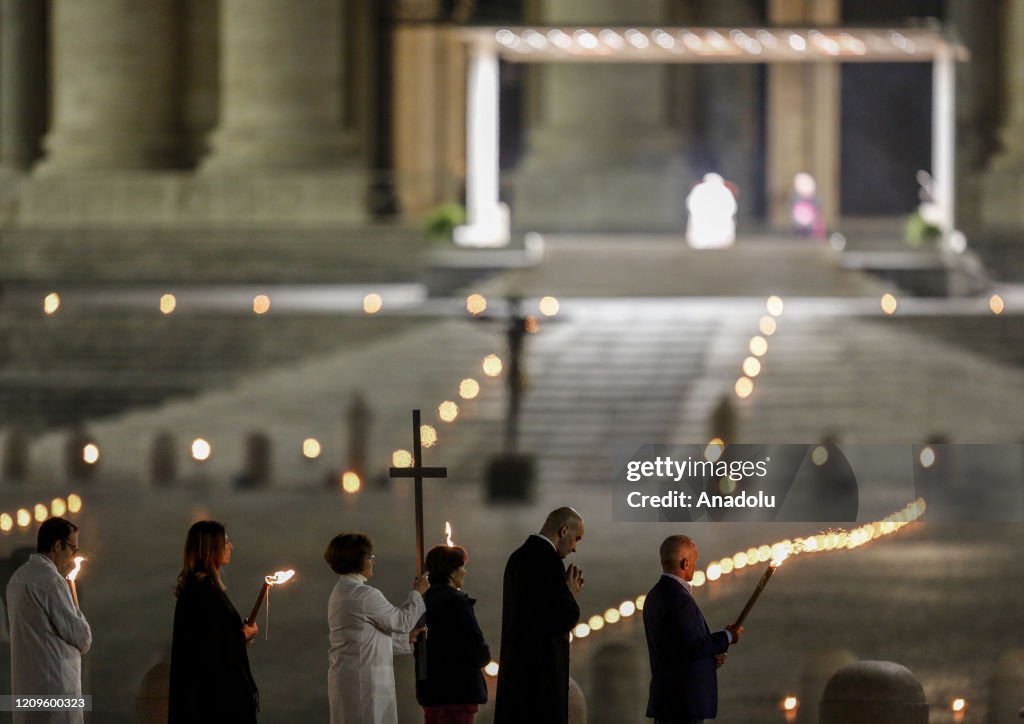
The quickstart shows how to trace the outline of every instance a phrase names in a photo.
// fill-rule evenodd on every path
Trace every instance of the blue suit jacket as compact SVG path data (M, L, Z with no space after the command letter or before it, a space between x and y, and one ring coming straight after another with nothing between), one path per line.
M711 632L695 600L678 581L663 575L647 595L642 611L652 673L646 717L669 720L680 720L714 718L717 714L717 680L715 655L723 653L730 647L726 631Z

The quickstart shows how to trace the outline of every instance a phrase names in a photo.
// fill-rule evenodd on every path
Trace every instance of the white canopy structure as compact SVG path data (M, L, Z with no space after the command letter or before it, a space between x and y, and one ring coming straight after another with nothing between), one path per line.
M467 224L457 229L454 237L459 246L506 246L510 240L509 209L499 201L499 101L498 58L509 62L636 63L814 63L861 62L882 63L931 62L933 67L932 175L935 181L934 200L941 213L941 226L944 236L954 229L955 139L955 61L967 59L966 49L949 40L939 30L926 28L751 28L535 27L473 27L459 30L470 49L467 103Z

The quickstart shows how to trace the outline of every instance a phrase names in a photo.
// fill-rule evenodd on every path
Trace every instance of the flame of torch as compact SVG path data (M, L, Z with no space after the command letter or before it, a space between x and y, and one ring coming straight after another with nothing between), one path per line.
M295 575L295 571L291 569L287 571L277 571L271 576L267 576L249 616L246 620L246 625L251 626L255 623L257 617L271 587L283 584L290 580Z
M76 581L77 577L81 570L83 561L85 560L85 556L77 556L73 559L75 565L71 572L67 575L67 579L72 582Z
M770 561L769 565L747 602L733 626L737 627L741 626L749 614L760 595L777 569L786 559L789 555L789 550L779 552L779 556Z
M446 521L445 526L446 545L449 547L455 546L452 539L452 528L450 522Z

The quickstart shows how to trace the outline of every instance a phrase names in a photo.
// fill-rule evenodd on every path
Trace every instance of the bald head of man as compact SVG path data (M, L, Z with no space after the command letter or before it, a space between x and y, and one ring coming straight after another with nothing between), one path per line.
M683 535L674 535L665 539L661 545L659 551L663 572L679 577L688 582L692 580L695 572L698 555L697 545L690 537Z
M564 559L571 553L575 553L577 544L581 541L584 535L584 522L581 515L571 507L561 507L549 513L541 530L540 534L548 538L553 543L560 558Z

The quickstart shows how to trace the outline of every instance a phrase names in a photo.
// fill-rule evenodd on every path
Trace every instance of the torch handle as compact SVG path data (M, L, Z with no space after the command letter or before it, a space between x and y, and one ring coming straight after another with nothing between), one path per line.
M80 608L79 603L76 584L75 580L70 580L69 583L74 605L76 608Z
M259 593L254 606L249 616L244 623L248 626L251 626L255 623L260 610L266 598L269 588L269 584L264 583Z
M738 617L732 626L736 627L742 626L767 583L774 573L777 567L770 565L763 575L755 589Z

